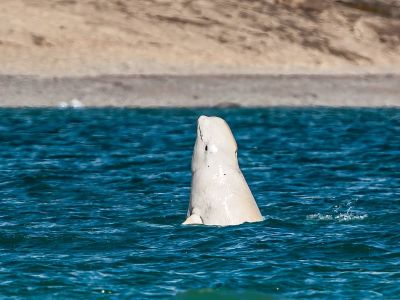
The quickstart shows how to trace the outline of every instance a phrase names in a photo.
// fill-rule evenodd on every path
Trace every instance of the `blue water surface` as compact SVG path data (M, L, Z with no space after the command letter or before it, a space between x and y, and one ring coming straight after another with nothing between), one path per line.
M0 109L0 296L4 298L73 299L151 299L155 298L204 299L293 299L305 298L358 299L400 298L400 109L331 109L323 108L301 109L291 108L233 109ZM238 142L240 166L266 220L262 222L229 227L183 226L190 195L190 162L196 131L196 118L202 114L223 116L230 125Z

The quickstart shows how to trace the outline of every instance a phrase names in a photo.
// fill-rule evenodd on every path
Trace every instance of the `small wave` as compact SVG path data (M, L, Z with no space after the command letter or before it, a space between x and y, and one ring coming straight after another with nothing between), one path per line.
M72 108L80 108L84 107L83 103L77 99L75 98L71 100L70 103Z
M63 101L62 101L58 103L58 107L61 108L68 108L68 106L69 106L67 102Z
M353 199L345 201L347 202L334 205L327 214L315 213L306 216L307 220L333 221L331 220L342 222L357 221L366 219L368 216L368 214L362 213L354 209L357 203L358 199Z
M342 213L336 216L335 215L335 219L339 220L341 222L351 221L358 220L363 220L367 218L368 216L367 214L363 214L359 215L351 213Z
M159 229L164 228L164 229L168 228L169 229L174 227L171 225L159 224L146 222L144 221L137 221L135 224L140 227L153 228L157 228Z
M367 214L363 214L345 213L340 213L337 215L315 213L317 214L313 214L307 215L307 220L312 220L327 221L336 220L340 222L346 222L366 219L368 216Z
M83 108L84 106L84 104L79 100L75 98L71 100L70 103L63 101L62 101L58 103L58 107L63 109L66 108Z
M333 216L331 215L323 215L325 214L315 213L317 214L313 214L307 215L307 220L333 220Z

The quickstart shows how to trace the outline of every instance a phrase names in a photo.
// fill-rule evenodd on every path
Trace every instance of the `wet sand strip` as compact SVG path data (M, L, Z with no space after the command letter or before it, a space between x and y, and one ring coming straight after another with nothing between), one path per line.
M400 75L386 74L377 75L107 75L91 77L76 77L48 78L35 76L15 75L0 75L0 107L57 107L76 99L88 107L234 107L238 106L243 107L296 106L373 107L390 106L400 107Z

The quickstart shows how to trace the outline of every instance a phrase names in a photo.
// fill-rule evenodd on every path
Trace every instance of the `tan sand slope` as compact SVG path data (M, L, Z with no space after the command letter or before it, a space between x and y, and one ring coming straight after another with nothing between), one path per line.
M0 5L0 73L5 74L34 74L51 76L80 75L92 75L108 73L128 74L165 73L171 74L216 73L308 73L329 72L338 73L377 72L400 73L400 1L380 0L345 0L341 1L325 0L259 0L247 1L231 0L225 1L203 0L144 0L140 1L118 0L1 0Z

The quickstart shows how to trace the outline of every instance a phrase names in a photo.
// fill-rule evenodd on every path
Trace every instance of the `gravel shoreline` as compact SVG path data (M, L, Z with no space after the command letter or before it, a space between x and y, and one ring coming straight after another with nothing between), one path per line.
M106 75L90 77L47 77L20 75L0 75L0 107L61 107L76 103L81 104L86 107L232 107L238 106L247 107L293 106L370 107L400 107L400 74L369 74L367 75Z

